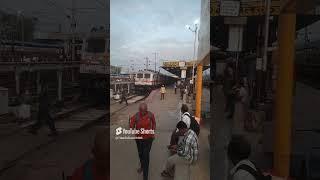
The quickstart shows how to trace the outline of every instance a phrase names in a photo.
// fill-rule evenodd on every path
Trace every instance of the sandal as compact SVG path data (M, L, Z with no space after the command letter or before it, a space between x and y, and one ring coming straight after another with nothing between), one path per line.
M167 177L168 179L168 177L172 178L173 176L168 173L167 171L163 171L161 174L162 177Z
M142 173L143 169L142 171L142 168L138 168L137 171L139 174Z

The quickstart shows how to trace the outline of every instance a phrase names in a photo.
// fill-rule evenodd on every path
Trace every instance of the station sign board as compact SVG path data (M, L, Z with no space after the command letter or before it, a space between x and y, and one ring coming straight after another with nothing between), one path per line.
M223 16L238 16L239 14L240 5L240 1L235 1L227 0L229 1L224 0L226 1L221 1L220 8L220 15Z
M167 62L163 62L163 66L166 67L179 67L179 61L165 61Z
M185 61L180 61L179 63L179 67L185 67L186 63Z
M178 68L179 67L193 67L193 61L186 61L188 62L182 61L165 61L167 62L163 62L163 66L166 67Z
M265 6L264 1L250 0L240 0L239 3L239 11L238 16L261 16L265 15ZM229 16L224 13L226 12L221 12L223 4L225 4L224 0L211 0L210 3L210 15L213 16ZM281 5L280 0L271 0L270 13L270 15L279 15L281 10Z
M181 78L184 78L182 79L186 78L186 70L181 70Z
M97 64L80 64L80 73L93 74L107 74L111 73L109 72L110 70L108 66L107 65Z
M188 61L190 62L186 62L186 66L189 67L193 67L193 63L195 62L192 61Z

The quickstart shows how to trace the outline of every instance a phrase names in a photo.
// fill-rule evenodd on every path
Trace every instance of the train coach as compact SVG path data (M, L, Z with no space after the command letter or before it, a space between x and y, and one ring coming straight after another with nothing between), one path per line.
M166 86L174 83L177 79L171 76L166 75L161 73L149 70L145 70L147 71L140 71L135 74L135 88L137 92L143 93L147 93L154 89L158 88L162 85L166 85Z

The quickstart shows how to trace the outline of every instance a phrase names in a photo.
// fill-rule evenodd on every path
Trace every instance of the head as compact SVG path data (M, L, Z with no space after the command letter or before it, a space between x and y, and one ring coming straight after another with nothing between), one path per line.
M184 123L186 122L180 121L179 121L177 125L176 126L176 127L179 131L182 135L183 134L188 131L188 128L186 124Z
M181 109L182 114L183 113L188 112L188 106L186 104L182 104Z
M244 87L244 81L245 80L241 79L239 80L238 80L236 85L237 85L238 88L243 87Z
M164 85L161 86L164 87Z
M242 160L248 159L250 155L251 151L251 149L250 145L246 139L242 136L233 136L228 146L228 156L229 158L232 162L235 165Z
M145 103L141 103L139 106L139 112L143 114L146 114L148 110L147 104Z
M107 130L106 129L102 129L98 131L95 136L94 143L92 150L92 153L98 169L99 170L103 171L109 169L109 159L110 147L109 142L110 144L109 134Z

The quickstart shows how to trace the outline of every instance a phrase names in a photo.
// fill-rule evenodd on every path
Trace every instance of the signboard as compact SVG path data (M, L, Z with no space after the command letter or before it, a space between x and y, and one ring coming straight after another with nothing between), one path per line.
M237 16L239 15L240 3L239 1L228 1L224 0L221 2L220 9L220 15L223 16Z
M240 52L242 51L243 39L243 28L242 26L234 25L230 25L229 30L229 36L228 47L228 51L236 52Z
M195 62L186 62L186 66L189 67L193 67L193 63Z
M181 70L181 78L186 78L186 70Z
M80 64L80 73L97 74L109 74L109 69L106 65L92 64Z
M168 67L179 67L179 61L166 61L168 62L163 62L163 66Z
M165 61L167 62L163 62L163 66L166 67L185 67L185 66L189 67L193 67L193 62L191 61L192 62L188 61L190 62L180 61Z
M239 11L239 16L264 16L265 14L265 8L264 1L250 0L240 0ZM221 12L222 8L220 7L225 3L224 0L211 0L210 5L210 15L213 16L227 16L222 13ZM270 15L279 15L281 7L280 0L271 0L270 13Z
M187 62L181 61L179 63L179 67L185 67L186 63Z

